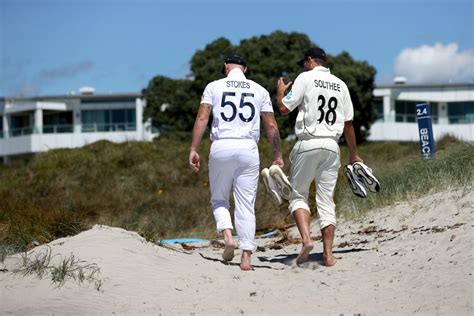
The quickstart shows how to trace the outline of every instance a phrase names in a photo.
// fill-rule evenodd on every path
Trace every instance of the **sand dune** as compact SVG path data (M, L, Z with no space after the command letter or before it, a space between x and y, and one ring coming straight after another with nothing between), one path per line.
M147 314L160 315L254 314L263 315L345 314L388 315L472 315L474 302L473 261L473 229L474 195L472 191L452 190L369 212L362 220L340 221L335 240L335 253L339 259L336 267L328 268L322 266L322 244L318 241L308 263L298 267L293 264L299 251L296 228L257 240L260 248L253 256L254 271L240 272L238 255L229 265L221 261L221 250L219 242L195 244L176 244L169 248L161 247L147 242L136 233L113 227L98 226L72 237L59 239L34 249L29 254L29 258L50 249L52 265L71 255L82 260L81 264L94 263L100 268L99 283L69 279L61 286L55 286L48 274L41 279L33 275L24 276L12 273L21 263L21 255L9 257L0 266L0 315L67 315L123 314L132 315ZM316 241L320 235L316 221L312 223L312 235Z

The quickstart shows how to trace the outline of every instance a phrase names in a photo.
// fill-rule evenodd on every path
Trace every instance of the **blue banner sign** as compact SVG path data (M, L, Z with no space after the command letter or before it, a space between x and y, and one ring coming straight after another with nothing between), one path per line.
M432 125L431 106L432 105L424 103L422 104L416 104L416 114L418 125L420 141L420 147L421 155L423 159L427 159L434 158L435 152L435 141L433 135Z

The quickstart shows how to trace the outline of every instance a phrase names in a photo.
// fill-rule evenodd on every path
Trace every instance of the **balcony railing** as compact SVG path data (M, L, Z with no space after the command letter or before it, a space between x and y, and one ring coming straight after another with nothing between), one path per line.
M136 124L134 123L122 123L102 124L92 123L90 124L82 124L82 131L83 133L92 132L105 132L126 131L135 131L136 129Z
M8 132L8 137L15 137L27 135L38 134L51 134L74 133L74 126L71 124L57 124L55 125L43 125L42 130L37 130L30 126L10 129ZM136 123L124 123L102 124L97 124L93 123L91 124L84 124L81 126L81 130L83 133L96 132L111 132L132 131L136 131ZM4 131L0 129L0 138L4 138Z
M54 133L52 134L63 133L72 133L73 131L73 125L71 124L60 124L56 125L44 125L43 128L43 133L47 134Z
M33 127L27 126L29 127L14 128L9 130L9 136L11 137L20 136L29 135L33 134L34 131Z
M467 124L474 123L474 114L468 113L470 114L462 115L458 115L448 116L449 122L449 124Z

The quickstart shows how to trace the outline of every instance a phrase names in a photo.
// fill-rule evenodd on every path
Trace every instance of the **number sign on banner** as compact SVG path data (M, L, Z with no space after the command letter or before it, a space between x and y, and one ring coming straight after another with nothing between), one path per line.
M416 114L418 125L420 141L420 147L421 155L423 159L427 159L434 158L435 152L435 141L433 135L432 125L431 106L432 105L424 103L422 104L416 104Z

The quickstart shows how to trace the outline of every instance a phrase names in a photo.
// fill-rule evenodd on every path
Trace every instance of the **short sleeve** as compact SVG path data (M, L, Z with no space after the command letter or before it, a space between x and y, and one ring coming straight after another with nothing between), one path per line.
M262 98L262 103L261 112L272 112L273 114L273 107L270 96L268 92L269 91L264 90Z
M349 91L346 85L344 85L345 89L344 98L344 103L343 107L344 115L344 121L352 121L353 119L354 114L353 110L353 106Z
M201 104L205 103L213 105L212 104L212 85L210 82L206 87L201 97Z
M305 86L304 79L303 77L304 73L301 73L295 80L293 84L291 89L283 99L282 102L290 111L292 111L296 108L302 103L304 95Z

